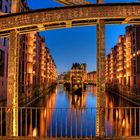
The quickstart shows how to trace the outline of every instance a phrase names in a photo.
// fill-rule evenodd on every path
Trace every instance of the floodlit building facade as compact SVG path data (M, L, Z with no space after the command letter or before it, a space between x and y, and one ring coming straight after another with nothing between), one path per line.
M6 99L7 95L6 92L7 94L7 64L8 52L9 42L8 38L4 38L0 39L0 95L1 99L0 97L0 102ZM0 0L0 13L2 14L6 13L10 13L11 9L11 0Z
M20 35L19 56L19 93L20 97L23 96L30 96L35 88L42 86L45 87L52 84L53 83L55 83L57 79L57 75L56 66L48 48L47 48L45 43L45 39L38 34L40 33L35 32L31 32L26 34ZM6 101L7 91L7 75L8 55L9 39L7 38L2 38L4 39L0 39L0 90L0 99ZM10 13L11 11L11 0L0 0L0 12L5 13ZM21 0L19 9L21 13L22 12L30 10L25 0Z
M96 71L90 71L92 72L88 72L87 75L87 82L91 83L96 84Z
M84 83L86 80L86 74L87 76L86 71L86 64L84 63L80 64L78 63L74 63L71 68L70 73L70 80L71 90L73 88L80 87L84 88Z
M115 47L111 49L109 55L106 56L106 72L105 70L106 78L106 85L112 87L119 88L117 89L122 89L122 88L127 91L128 90L133 92L137 94L140 94L140 66L140 26L127 26L126 29L126 33L123 37L122 35L118 37L118 41Z

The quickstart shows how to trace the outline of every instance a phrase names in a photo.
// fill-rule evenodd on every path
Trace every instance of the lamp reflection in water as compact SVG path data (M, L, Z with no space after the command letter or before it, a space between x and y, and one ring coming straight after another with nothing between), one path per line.
M125 131L125 136L130 136L130 125L128 115L127 113L126 117L126 121L125 128L126 126Z
M43 109L41 109L40 114L40 137L44 137L45 131L45 127L44 123L45 123L44 113Z
M122 128L125 128L125 123L126 125L125 119L124 117L122 123Z
M106 112L105 112L106 130L107 136L111 136L113 135L122 137L120 136L130 136L130 129L132 129L132 126L133 114L130 119L130 108L117 107L113 105L116 105L116 103L113 97L112 99L112 96L106 96ZM121 102L121 100L117 101L117 102ZM131 126L130 123L130 121L131 122ZM117 103L119 104L121 103ZM131 121L130 120L131 118Z
M116 119L118 119L118 110L116 108Z
M38 129L37 131L37 128L34 128L33 131L33 137L37 137L38 134L37 133Z
M46 97L46 101L45 108L40 110L40 122L39 133L40 137L48 137L46 136L50 135L50 131L48 134L48 130L52 127L52 118L54 110L53 108L55 108L56 98L56 89L54 92L47 96ZM38 129L34 130L37 131L37 130ZM34 134L36 134L35 131Z

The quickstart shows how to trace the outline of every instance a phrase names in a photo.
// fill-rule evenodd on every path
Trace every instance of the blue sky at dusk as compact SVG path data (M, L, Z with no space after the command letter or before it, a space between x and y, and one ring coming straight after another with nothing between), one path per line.
M96 70L96 27L94 26L89 26L85 27L78 27L53 30L49 30L41 33L42 36L45 36L46 40L46 44L48 48L49 48L52 55L56 64L59 75L61 72L68 71L71 67L72 63L77 62L84 63L82 62L87 63L87 71L91 71ZM122 34L122 35L125 34L125 26L127 25L109 25L111 26L106 26L106 53L108 54L111 48L116 44L118 36ZM62 6L52 0L27 0L30 8L35 9L51 7ZM111 2L137 2L137 0L106 0L104 1L108 3ZM95 2L95 0L86 0L91 2Z

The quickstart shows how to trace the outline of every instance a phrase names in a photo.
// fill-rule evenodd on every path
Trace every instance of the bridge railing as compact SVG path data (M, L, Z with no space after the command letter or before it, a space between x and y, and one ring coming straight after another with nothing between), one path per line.
M72 108L51 108L43 107L45 108L37 107L30 107L26 108L20 107L19 110L18 119L19 127L18 136L25 139L28 138L87 138L91 138L96 137L96 111L99 111L98 108L75 108L75 106L70 107ZM104 112L105 114L105 135L104 137L136 137L140 136L140 107L116 107L114 108L107 108L101 109L103 114ZM0 108L0 136L3 137L7 137L6 134L6 116L8 109L6 108Z

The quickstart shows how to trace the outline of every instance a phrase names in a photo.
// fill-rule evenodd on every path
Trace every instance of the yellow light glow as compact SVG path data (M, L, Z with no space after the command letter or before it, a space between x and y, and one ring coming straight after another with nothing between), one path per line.
M122 126L124 128L126 123L125 120L126 119L123 119Z
M37 128L34 128L33 131L33 137L36 137L37 135Z
M46 118L46 109L45 107L44 114L44 118Z
M118 110L116 110L116 119L118 119Z

